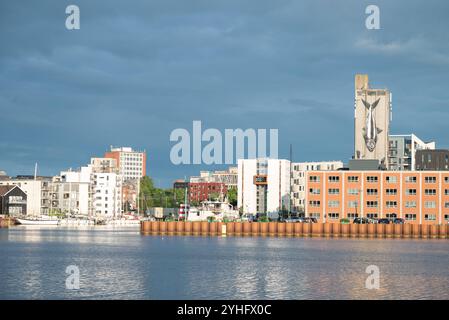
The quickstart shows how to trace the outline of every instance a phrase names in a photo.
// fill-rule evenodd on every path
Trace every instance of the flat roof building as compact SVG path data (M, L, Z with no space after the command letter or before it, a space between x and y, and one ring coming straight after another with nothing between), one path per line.
M449 171L449 150L438 149L436 150L418 150L415 155L416 161L416 170L436 170Z
M407 223L420 224L445 224L449 222L449 172L436 171L322 171L307 172L306 216L314 217L323 222L338 222L343 218L353 219L357 217L378 218L404 218Z

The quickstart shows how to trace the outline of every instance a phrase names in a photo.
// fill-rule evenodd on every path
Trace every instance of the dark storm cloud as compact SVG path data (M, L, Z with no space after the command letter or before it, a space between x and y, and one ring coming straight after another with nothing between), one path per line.
M364 9L373 1L266 1L205 1L15 1L7 0L0 3L0 109L1 113L0 168L11 174L31 173L37 160L43 174L56 174L62 169L86 164L91 156L100 155L111 145L130 145L148 152L150 174L166 186L174 179L207 168L198 166L172 166L169 160L170 143L169 134L175 128L191 128L193 120L202 120L204 128L279 128L280 156L287 157L289 144L293 143L295 160L348 159L352 153L353 79L355 73L369 73L372 85L389 88L393 93L394 115L391 133L415 133L425 140L435 139L440 147L449 147L447 128L449 96L447 74L449 70L448 21L449 4L445 1L375 1L381 11L381 30L366 30ZM76 3L81 9L81 30L71 31L65 29L65 7Z

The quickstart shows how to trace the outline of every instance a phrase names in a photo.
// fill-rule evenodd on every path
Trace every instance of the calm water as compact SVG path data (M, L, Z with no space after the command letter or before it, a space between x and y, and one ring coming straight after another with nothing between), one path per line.
M445 299L449 299L449 240L395 240L282 238L198 237L141 236L137 227L116 228L98 227L87 229L67 229L59 227L17 227L10 229L0 229L0 264L1 268L0 299L229 299ZM377 265L380 269L380 290L369 290L365 288L366 275L365 270L368 265ZM65 288L66 275L65 270L68 265L77 265L80 271L80 290L69 290Z

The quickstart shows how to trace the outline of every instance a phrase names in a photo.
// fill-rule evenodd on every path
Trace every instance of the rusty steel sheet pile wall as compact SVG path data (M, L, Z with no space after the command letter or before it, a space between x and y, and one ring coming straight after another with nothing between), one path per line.
M444 239L449 239L449 229L447 225L427 225L405 224L352 224L324 223L294 223L272 222L196 222L172 221L168 222L158 221L142 221L140 228L141 234L146 235L184 235L207 236L260 236L283 237L336 237L359 238L397 238Z

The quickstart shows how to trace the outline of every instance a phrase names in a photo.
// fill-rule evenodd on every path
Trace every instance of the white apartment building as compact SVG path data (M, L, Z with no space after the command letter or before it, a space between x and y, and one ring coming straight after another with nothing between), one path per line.
M121 176L114 173L92 173L92 194L93 214L95 217L112 218L119 218L122 214L122 198L121 194L122 188L122 180Z
M79 215L92 217L113 218L117 218L121 216L122 212L122 179L121 175L117 174L114 159L102 158L92 158L90 164L75 171L70 170L61 172L61 174L53 179L50 188L51 203L49 212L54 213L61 213L69 215Z
M282 159L270 159L265 158L261 159L238 159L238 208L242 210L244 214L266 214L271 218L277 218L279 213L284 210L288 210L290 205L290 161Z
M49 212L52 213L60 213L68 215L75 215L90 216L92 211L91 190L91 179L92 169L88 165L87 167L81 167L80 170L74 171L70 169L66 171L62 171L59 176L54 177L50 187L50 194L51 200Z
M292 201L292 211L295 212L300 213L305 211L306 185L306 173L309 171L330 171L337 170L344 167L343 161L323 161L321 162L300 162L292 163L291 197Z
M409 134L405 135L389 135L389 150L388 154L389 170L398 171L405 171L416 170L416 165L415 156L417 150L435 150L436 146L434 141L429 142L425 142L413 134Z

